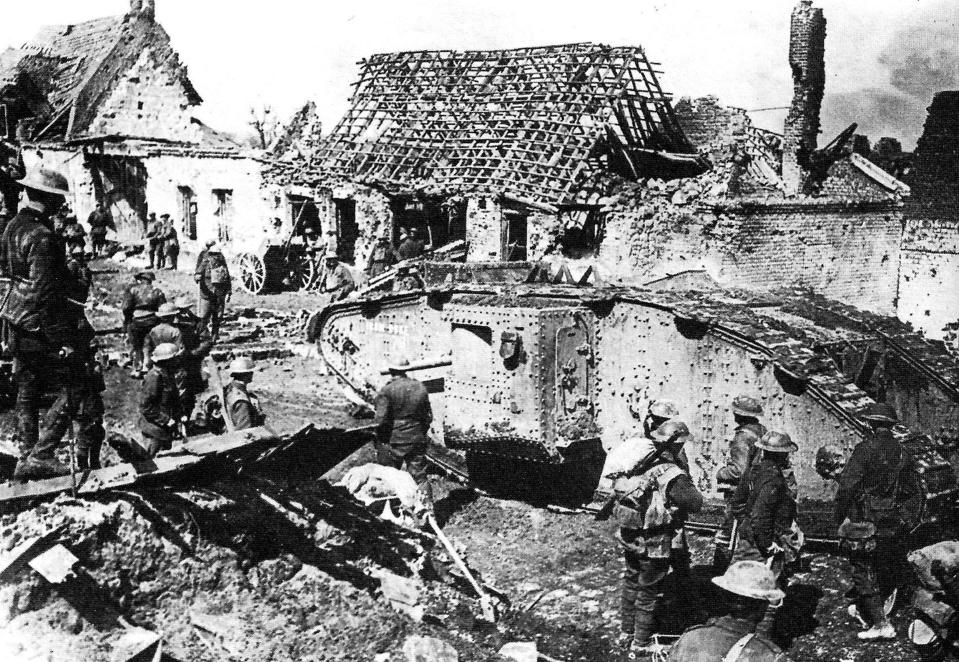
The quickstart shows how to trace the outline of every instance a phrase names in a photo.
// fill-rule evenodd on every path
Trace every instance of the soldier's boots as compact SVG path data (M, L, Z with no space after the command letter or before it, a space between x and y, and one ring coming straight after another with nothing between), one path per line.
M37 458L29 456L19 460L14 472L14 479L22 481L31 480L37 480L62 476L70 475L71 471L69 466L64 464L53 458Z
M862 632L857 633L857 637L861 640L867 641L872 640L889 640L897 638L896 631L889 621L884 602L878 595L873 595L863 599L863 603L866 618L872 623L872 627Z

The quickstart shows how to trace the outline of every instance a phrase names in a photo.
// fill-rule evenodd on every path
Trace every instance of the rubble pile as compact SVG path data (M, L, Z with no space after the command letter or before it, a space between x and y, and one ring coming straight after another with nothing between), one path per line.
M121 494L90 503L63 498L2 519L0 549L8 551L31 537L61 528L58 538L79 560L77 574L91 579L89 592L103 594L97 608L77 603L68 585L50 586L27 566L0 587L0 658L14 660L78 659L116 661L129 623L159 634L164 652L178 660L339 660L404 659L401 649L408 634L450 637L449 631L400 616L381 595L381 577L406 577L417 586L424 613L469 612L468 599L451 587L419 578L410 568L424 567L425 548L414 533L404 534L388 523L351 519L351 510L330 486L296 495L313 508L310 525L294 525L264 493L240 483L216 483L205 490L161 490L140 494ZM104 604L121 616L127 625L95 622ZM474 646L459 640L460 660L486 659Z

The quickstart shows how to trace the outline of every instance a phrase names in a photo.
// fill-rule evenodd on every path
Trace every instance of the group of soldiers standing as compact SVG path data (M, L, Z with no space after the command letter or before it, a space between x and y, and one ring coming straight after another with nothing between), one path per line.
M169 214L162 214L158 220L154 212L150 212L147 220L145 236L147 244L149 263L149 268L176 270L178 265L178 260L180 249L178 234Z
M0 236L0 278L4 289L0 305L4 345L14 358L14 375L17 386L16 415L21 454L13 476L19 480L40 479L100 468L101 447L107 436L103 425L105 384L94 344L95 333L84 312L93 277L80 256L67 257L67 241L53 229L70 191L62 174L40 167L15 180L22 193L22 206L6 220ZM153 272L140 272L124 294L123 311L135 377L145 376L141 391L139 425L143 441L110 438L122 458L133 461L150 457L171 446L173 439L187 436L197 398L205 386L201 362L209 353L218 334L220 318L231 286L225 260L213 241L197 261L196 278L200 289L199 316L194 314L189 299L170 303L156 286ZM257 398L247 390L256 367L249 358L240 357L230 365L231 382L225 387L219 413L229 429L242 429L264 422ZM56 456L65 436L75 425L76 443L70 466ZM52 391L57 396L41 422L40 398ZM10 202L4 198L4 212L10 216Z
M759 422L764 412L758 400L741 395L731 402L736 426L726 463L715 476L726 497L726 519L715 540L713 584L722 590L726 614L689 629L670 650L668 659L682 662L715 660L744 661L787 660L788 656L773 643L779 609L785 597L788 577L804 541L796 520L797 484L789 458L799 448L786 433L768 430ZM620 644L634 660L651 660L658 649L652 637L663 605L663 586L671 571L681 600L690 589L689 558L684 529L686 518L702 509L703 497L691 480L684 445L691 436L674 402L660 400L650 403L643 422L645 436L628 440L608 455L604 479L610 481L614 495L605 511L619 523L618 540L624 555ZM906 554L904 536L919 523L924 495L915 462L890 432L898 417L888 404L872 404L863 416L874 431L857 447L840 475L835 505L838 533L851 565L855 599L848 612L864 628L857 635L860 640L894 639L897 633L889 621L888 600L901 580Z

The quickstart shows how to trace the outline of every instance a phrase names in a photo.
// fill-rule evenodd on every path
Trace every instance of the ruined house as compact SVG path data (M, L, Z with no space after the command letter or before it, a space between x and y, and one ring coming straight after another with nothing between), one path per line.
M0 54L0 91L6 135L21 142L28 167L40 163L64 172L73 185L71 205L82 222L100 200L112 211L119 242L140 242L147 213L169 213L178 225L184 250L191 250L206 239L241 240L245 234L255 234L270 211L260 194L261 164L229 137L206 126L192 115L202 100L170 43L169 35L155 19L154 0L133 0L126 15L96 19L73 25L48 25L20 48L11 48Z
M825 77L825 19L821 10L802 0L793 12L788 64L794 74L794 98L783 136L755 128L744 110L725 107L712 98L674 104L659 84L655 67L640 47L614 48L591 44L481 52L418 52L376 55L363 62L350 109L312 157L280 174L292 196L309 204L305 217L339 240L340 257L364 266L373 239L380 235L395 238L400 227L420 226L436 246L458 239L467 241L469 261L584 259L611 280L639 283L696 270L722 285L769 289L798 285L867 309L887 313L895 312L904 184L847 147L851 131L820 148L818 138Z
M277 171L277 180L286 184L291 214L336 239L342 259L364 265L376 236L396 239L400 228L417 227L436 247L462 239L468 242L470 261L525 260L537 257L538 237L560 217L575 216L587 233L595 233L595 195L590 184L605 172L633 179L648 166L684 172L701 171L701 165L674 118L668 97L661 89L653 66L639 47L614 48L584 43L550 47L468 52L441 51L380 54L363 61L349 112L306 161Z

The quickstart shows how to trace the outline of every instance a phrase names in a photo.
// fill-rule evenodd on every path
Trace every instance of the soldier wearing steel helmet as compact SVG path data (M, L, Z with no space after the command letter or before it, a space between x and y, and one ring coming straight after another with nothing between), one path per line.
M725 465L718 470L716 478L719 490L723 493L726 504L725 520L714 539L714 568L718 571L724 570L728 565L732 557L734 526L734 518L730 503L741 478L756 456L755 445L768 430L758 421L763 414L763 408L759 401L752 397L741 395L733 398L732 409L736 427L729 445L729 454Z
M663 598L663 583L673 564L675 538L681 532L687 515L701 511L703 499L679 460L683 445L690 436L688 428L683 422L669 420L656 426L650 434L653 445L652 452L639 460L633 469L621 472L612 483L616 499L611 513L619 525L617 540L623 549L625 566L621 602L621 633L619 645L628 646L630 659L650 659L654 651L651 640L656 623L656 615Z
M839 486L835 497L836 513L842 543L855 551L849 554L857 599L850 612L871 626L857 635L861 640L895 639L896 633L883 608L886 597L892 594L905 575L905 553L903 539L920 521L924 499L924 490L913 458L894 436L892 430L898 420L895 410L889 404L871 403L861 416L872 427L872 434L857 445L839 477ZM872 530L872 536L860 533Z
M756 561L739 561L732 564L723 575L711 580L720 589L727 613L704 624L695 626L687 630L669 651L667 662L787 662L791 658L764 635L756 632L757 624L763 616L769 604L781 602L785 596L783 592L777 585L775 576L763 563Z
M176 345L182 354L184 348L183 333L174 323L179 311L176 305L168 302L163 304L157 309L156 316L157 323L147 334L143 345L144 363L147 371L152 367L152 353L159 346L167 343Z
M433 497L428 477L426 455L428 441L427 435L433 419L432 411L426 387L419 381L408 376L410 364L407 359L390 362L388 369L391 379L375 396L375 414L377 462L398 469L403 467L414 479L429 502Z
M213 241L206 249L205 255L198 260L195 278L199 286L198 314L200 318L201 329L208 329L213 340L217 340L221 321L226 305L232 294L232 280L227 263L219 243Z
M55 451L76 411L83 374L77 356L83 342L76 333L84 316L82 304L71 299L73 279L68 269L63 245L52 229L53 217L65 203L69 188L66 178L58 172L41 168L30 171L19 183L25 188L26 203L7 225L0 237L0 272L6 292L0 305L0 317L8 324L10 345L15 361L15 377L18 388L16 408L18 436L22 447L15 473L17 479L41 478L68 474L70 469L55 458ZM57 390L59 395L54 408L55 418L40 436L39 401L46 387Z
M184 436L186 417L175 378L176 362L180 355L180 348L172 343L163 343L154 349L151 356L153 366L144 379L140 396L140 410L139 425L143 440L143 453L148 457L154 457L161 450L169 450L174 439Z
M126 289L121 304L131 354L132 376L139 379L144 373L144 344L148 333L157 324L156 311L167 301L164 293L154 285L156 278L152 271L146 271L135 274L135 283Z
M251 358L244 356L235 358L230 364L229 373L232 379L224 389L224 405L223 410L224 416L229 416L235 430L241 430L263 425L266 418L262 410L258 396L247 388L253 379L255 365Z
M795 523L796 501L785 474L789 467L789 456L799 449L787 434L769 430L755 445L757 460L748 467L737 487L730 504L733 513L739 522L739 537L732 556L733 561L752 560L764 562L780 581L785 582L784 567L796 558L802 543L802 535ZM769 635L774 629L778 606L773 606L760 624L760 631Z

